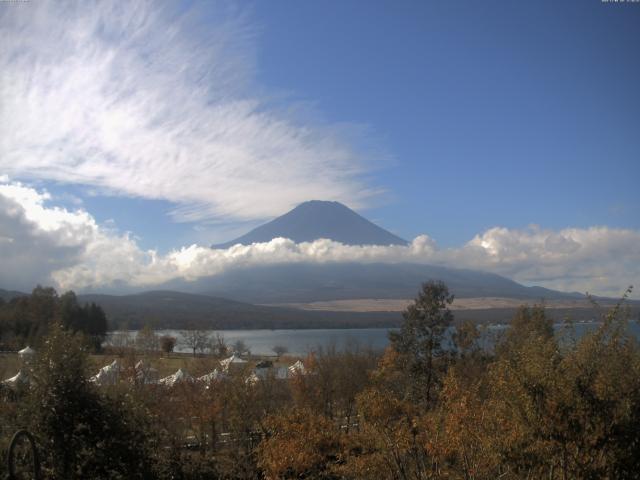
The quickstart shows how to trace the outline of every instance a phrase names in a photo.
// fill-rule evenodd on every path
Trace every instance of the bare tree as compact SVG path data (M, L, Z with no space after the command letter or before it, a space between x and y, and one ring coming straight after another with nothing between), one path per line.
M197 352L203 352L208 346L210 342L210 338L208 332L205 330L195 329L190 330L186 330L182 332L183 342L186 346L192 350L194 358Z
M137 333L135 341L137 349L142 351L147 354L151 354L155 352L159 349L159 344L158 335L154 331L149 325L146 325Z
M230 348L227 344L223 336L218 332L216 332L215 336L211 339L209 347L211 353L215 356L220 358L228 355Z
M240 339L233 343L233 350L235 354L241 355L245 354L245 353L250 355L250 351L248 347L244 341Z
M115 332L108 337L108 341L109 345L113 348L115 353L121 357L131 348L133 344L133 340L130 334L125 328Z

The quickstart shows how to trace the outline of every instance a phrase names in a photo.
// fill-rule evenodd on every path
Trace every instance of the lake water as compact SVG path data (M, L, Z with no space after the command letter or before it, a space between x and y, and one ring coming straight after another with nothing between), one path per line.
M228 345L232 345L237 341L243 341L254 355L273 355L273 347L277 345L286 347L289 353L293 355L305 355L311 351L333 347L339 350L349 346L370 347L377 350L382 350L388 345L388 332L394 329L380 328L366 328L362 329L343 329L261 330L235 330L211 331L207 332L213 337L217 333L223 336ZM492 345L497 337L507 328L503 325L492 325L485 329L481 347L486 348ZM176 337L178 341L175 351L180 352L191 352L182 339L181 330L157 330L157 335L168 335ZM586 332L594 330L599 325L597 321L574 324L575 336L578 338ZM629 328L636 337L640 339L640 326L635 322L631 322ZM564 324L556 324L556 330L559 334L563 332ZM137 332L129 332L133 339Z

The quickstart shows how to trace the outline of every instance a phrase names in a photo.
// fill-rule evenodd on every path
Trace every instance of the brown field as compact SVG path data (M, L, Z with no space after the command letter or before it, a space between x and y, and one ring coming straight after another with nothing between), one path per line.
M306 303L293 303L277 304L277 306L308 310L331 311L360 312L401 312L413 301L409 299L350 299L348 300L322 301ZM475 310L515 308L527 303L535 303L530 300L493 297L480 297L476 298L456 298L452 306L452 310ZM592 306L587 299L578 299L576 300L569 300L549 301L545 302L546 308L561 309L589 308Z

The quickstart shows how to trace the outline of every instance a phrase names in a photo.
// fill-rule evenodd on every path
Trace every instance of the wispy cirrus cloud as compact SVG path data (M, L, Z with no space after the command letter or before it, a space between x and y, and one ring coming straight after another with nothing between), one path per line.
M248 220L271 217L309 198L338 199L359 207L377 192L364 181L367 170L362 160L364 153L356 148L346 132L358 129L298 120L291 112L293 104L274 103L256 82L255 50L257 39L250 12L229 4L213 3L186 6L177 2L32 2L22 5L7 4L0 6L0 173L16 178L37 179L85 185L110 194L168 200L174 204L173 218L189 222L207 219Z
M52 283L60 289L153 287L175 279L193 280L218 274L235 268L284 263L373 262L412 262L483 270L501 274L523 283L568 291L590 292L595 294L617 296L630 284L637 285L640 278L640 231L599 227L580 229L549 230L533 226L523 230L496 227L483 232L458 248L441 248L427 235L417 236L409 246L350 246L324 239L301 243L281 238L265 243L216 250L195 245L183 247L162 255L152 250L141 249L133 236L98 224L90 214L81 209L73 211L53 206L47 193L16 182L0 182L0 256L3 260L3 267L0 271L0 287L29 289L37 283Z

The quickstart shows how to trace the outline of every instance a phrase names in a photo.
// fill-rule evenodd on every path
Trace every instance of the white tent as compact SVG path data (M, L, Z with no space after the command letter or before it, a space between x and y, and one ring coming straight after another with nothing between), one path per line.
M254 371L246 378L245 382L250 385L254 385L260 381L261 380L260 376L257 375L255 371Z
M249 385L253 385L257 384L261 379L263 381L267 379L269 371L269 369L263 368L257 368L245 379L245 383Z
M193 377L189 373L184 370L180 368L174 374L161 379L158 383L165 386L171 387L179 383L186 382L193 382Z
M248 362L239 357L234 354L234 355L225 359L220 362L223 372L227 372L231 365L236 365L245 364Z
M135 366L135 373L137 381L143 384L154 384L158 383L158 370L148 365L141 359Z
M117 360L115 360L110 364L101 368L99 372L94 376L89 380L99 385L115 385L119 378L120 370L120 366Z
M136 363L135 368L136 370L140 370L144 369L148 367L144 360L141 360Z
M198 381L204 382L204 383L208 385L212 383L213 382L224 379L226 376L222 373L217 370L219 369L214 369L213 371L207 374L198 377Z
M289 367L289 373L292 375L301 374L299 375L304 375L306 374L306 370L302 361L299 360Z
M3 381L2 384L8 387L13 388L17 388L22 385L28 385L30 382L29 376L21 370L17 374L10 378Z
M18 355L23 359L30 359L37 352L29 346L27 346L18 352Z

